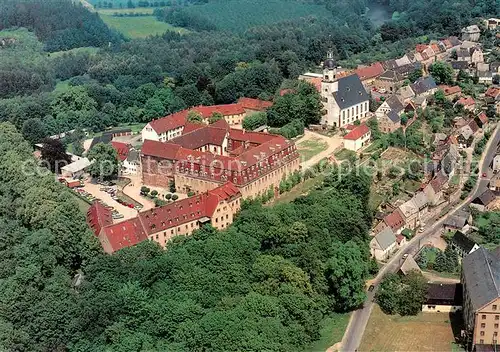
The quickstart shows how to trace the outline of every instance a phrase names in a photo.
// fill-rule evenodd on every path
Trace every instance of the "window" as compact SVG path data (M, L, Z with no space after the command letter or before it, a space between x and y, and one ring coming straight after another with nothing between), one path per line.
M492 308L493 310L497 310L497 305L493 305Z
M481 328L485 328L486 324L485 323L481 323Z
M486 315L482 315L482 318L483 320L486 319Z
M484 336L485 334L484 330L483 332L482 330L480 333L480 336Z
M484 340L482 339L480 339L480 344L484 344Z
M495 315L495 320L500 320L500 316L499 315Z
M498 336L498 332L495 331L493 334L493 336L496 336L494 337Z
M494 328L497 329L498 329L499 325L498 323L496 324L494 324Z

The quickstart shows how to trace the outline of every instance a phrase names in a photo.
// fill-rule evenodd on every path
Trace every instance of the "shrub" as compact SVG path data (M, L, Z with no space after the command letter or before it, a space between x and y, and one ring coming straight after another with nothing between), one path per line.
M176 194L173 194L172 196L172 200L175 201L180 197Z
M168 193L169 194L165 194L165 199L170 200L172 198L172 194Z

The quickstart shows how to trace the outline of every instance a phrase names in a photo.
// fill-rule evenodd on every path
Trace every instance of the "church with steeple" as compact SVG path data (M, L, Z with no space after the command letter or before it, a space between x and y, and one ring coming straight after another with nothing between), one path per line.
M321 120L321 124L339 128L363 119L368 116L369 108L369 95L366 91L359 77L354 73L346 75L344 71L341 71L333 57L333 52L328 52L327 57L323 64L323 75L321 85L321 92L322 100L324 105L325 113Z

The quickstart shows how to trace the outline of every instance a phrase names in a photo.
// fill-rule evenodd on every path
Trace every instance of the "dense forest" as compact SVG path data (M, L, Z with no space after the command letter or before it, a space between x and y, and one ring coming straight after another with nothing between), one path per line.
M195 350L296 351L304 349L319 336L319 321L331 311L344 312L357 307L364 299L364 280L372 268L367 247L367 234L371 220L367 209L370 180L368 176L349 175L339 182L332 172L320 189L291 203L266 208L256 203L247 204L231 227L221 233L210 227L199 230L191 237L175 239L166 251L153 242L148 241L110 256L101 252L69 192L50 175L39 176L31 152L31 148L11 124L3 123L0 127L0 166L1 202L6 205L0 211L1 260L0 271L0 344L1 349L23 351L98 351L102 350L125 351L153 350L168 351L191 351Z

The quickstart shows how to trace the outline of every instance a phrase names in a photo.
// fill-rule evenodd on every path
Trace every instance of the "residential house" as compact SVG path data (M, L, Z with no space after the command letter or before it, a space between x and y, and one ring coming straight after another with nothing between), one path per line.
M489 63L490 69L490 71L496 74L499 74L500 72L500 61L494 61L496 62L491 62Z
M451 248L457 252L461 258L463 258L470 254L479 249L479 245L476 243L462 232L456 230L450 241Z
M489 209L489 205L493 202L495 201L496 197L492 190L488 188L471 202L470 206L475 208L479 210L480 211L485 211Z
M127 157L122 163L122 173L132 175L136 175L141 172L140 171L141 164L140 159L140 152L134 149L131 149Z
M400 248L407 244L407 240L405 236L401 234L400 234L396 236L396 243L398 248Z
M485 21L485 25L487 26L488 30L496 30L500 25L500 19L496 18L490 18L486 20Z
M481 247L467 256L462 261L462 270L461 281L463 288L463 313L464 327L467 332L467 339L471 344L471 350L474 350L478 345L482 348L487 347L494 349L498 342L498 334L500 330L500 262L496 253Z
M480 71L478 70L476 74L476 75L478 79L478 83L483 84L488 86L493 84L493 73L489 71Z
M426 214L428 210L428 203L427 196L422 192L417 192L413 198L399 206L399 209L402 215L405 222L405 227L410 229L414 229L421 224L421 220Z
M497 114L500 114L500 87L496 86L491 86L493 87L489 87L485 93L485 99L487 103L493 105Z
M427 101L428 96L416 96L412 101L414 105L418 108L424 109L427 107L428 99Z
M112 223L111 209L105 207L98 202L94 202L87 214L87 221L97 238L98 237L105 252L110 254L122 248L133 246L148 239L157 242L164 248L173 237L180 235L187 236L205 224L209 224L220 230L227 228L233 221L234 214L239 211L241 202L241 194L237 188L229 182L210 191L177 201L163 206L140 212L137 217L117 223Z
M328 52L328 58L324 61L323 68L323 76L321 92L325 113L321 120L322 125L337 127L342 127L367 117L369 112L369 95L366 91L359 77L355 74L339 77L339 68L333 58L333 54Z
M446 145L447 148L443 157L441 161L441 169L445 175L447 175L449 180L452 178L456 171L461 165L461 156L457 144L452 143L449 138Z
M416 82L410 85L411 89L412 89L416 96L428 96L434 94L438 89L438 88L434 79L430 76L426 77L423 77L419 78Z
M463 41L471 41L475 42L479 41L480 36L481 32L478 26L476 25L472 25L467 27L463 28L461 32Z
M479 130L479 126L477 124L474 120L475 119L471 119L467 124L459 129L457 137L457 140L459 144L462 148L465 148L470 147L473 141L475 133Z
M465 73L471 74L470 65L470 63L466 61L453 61L452 60L451 65L454 71L454 79L457 79L458 75L460 71L467 72Z
M380 261L386 260L397 248L396 237L390 228L388 227L375 236L370 242L370 248L372 256L376 259Z
M365 124L361 124L355 128L343 137L344 141L344 148L348 150L354 151L356 152L366 146L370 141L371 135L371 131L369 127Z
M483 112L481 112L476 116L475 121L480 128L484 129L488 122L488 118L486 114Z
M454 105L454 106L459 105L459 104L463 106L465 110L469 111L474 112L476 104L474 99L471 97L460 97L462 98L458 99Z
M415 92L412 90L410 85L406 86L404 86L398 89L396 93L396 95L399 99L401 102L405 103L405 104L410 102L415 96Z
M404 260L398 272L398 274L406 276L407 275L411 272L414 271L421 273L421 269L420 268L416 262L412 254L408 254L408 256Z
M453 313L462 310L463 298L462 285L453 283L429 283L427 287L427 293L422 307L422 311L428 313L436 312L437 313Z
M399 234L404 226L405 222L403 217L400 211L397 208L387 215L385 215L373 230L373 234L378 234L386 228L390 227L394 234Z
M490 180L489 185L489 189L495 192L500 192L500 173L496 173Z
M361 81L365 87L369 87L372 86L378 76L379 76L384 72L384 68L380 62L376 62L368 66L360 67L355 71Z
M117 156L119 161L122 162L127 159L129 153L131 148L131 145L126 143L114 141L112 141L111 144L113 148L117 152Z
M439 88L440 89L443 91L445 96L447 100L452 101L456 98L458 98L460 97L462 92L460 87L458 86L454 86L440 85Z
M499 171L500 171L500 154L499 154L494 157L492 166L493 170L495 173Z
M458 209L455 213L448 215L443 224L445 231L458 231L467 232L468 228L472 223L472 215L468 210L464 209Z
M87 158L81 158L81 159L62 167L61 170L61 175L68 178L77 179L82 178L85 173L87 169L93 162L89 161L89 159Z
M440 201L443 197L443 191L448 183L448 177L442 173L438 173L426 186L423 191L427 198L430 205L436 205L440 203Z
M375 83L378 89L382 89L390 93L396 92L402 85L405 78L393 70L388 70L376 78Z

